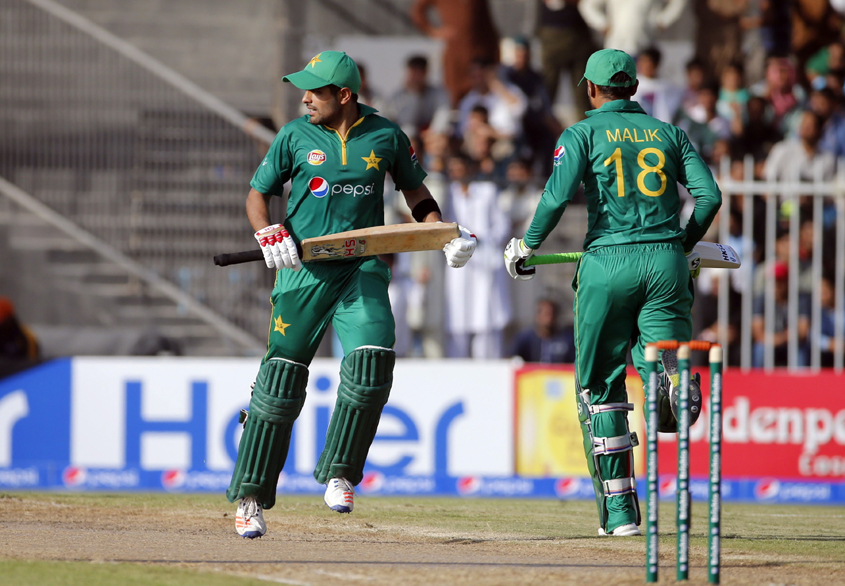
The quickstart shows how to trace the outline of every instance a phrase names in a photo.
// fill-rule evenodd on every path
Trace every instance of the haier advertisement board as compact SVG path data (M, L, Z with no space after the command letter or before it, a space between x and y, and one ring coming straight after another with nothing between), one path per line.
M0 381L0 489L116 490L222 492L227 488L242 428L238 421L239 411L248 407L250 387L259 365L256 359L122 358L73 358L53 361ZM520 367L508 361L403 361L397 362L393 392L384 411L359 492L375 494L556 497L561 498L592 498L574 402L574 377L570 367ZM803 378L785 374L768 375L728 371L725 376L724 499L776 502L845 502L845 395L837 390L841 378L829 373ZM317 359L311 366L305 406L296 423L287 462L278 486L281 494L322 493L312 474L323 443L337 392L339 362ZM693 497L705 497L707 411L693 428ZM674 437L661 437L662 496L671 497L674 475ZM628 379L629 393L638 410L631 415L632 427L644 439L641 409L642 388L632 372ZM638 452L638 477L642 478L642 459Z
M78 358L57 360L0 381L0 488L65 488L99 490L141 489L146 490L223 491L228 485L242 428L238 421L240 410L248 407L250 391L260 361L250 359L113 358ZM508 478L512 476L513 432L512 368L505 362L486 363L482 368L471 362L404 361L396 366L394 386L369 457L362 492L430 494L459 491L484 492L482 477ZM311 364L306 403L296 423L279 490L294 493L324 491L311 474L322 449L339 381L339 362L319 359Z

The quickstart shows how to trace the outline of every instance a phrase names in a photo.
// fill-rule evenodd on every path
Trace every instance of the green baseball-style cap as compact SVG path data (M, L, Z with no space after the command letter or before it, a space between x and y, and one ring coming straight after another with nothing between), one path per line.
M283 81L292 83L297 88L303 90L313 90L329 85L348 88L356 95L360 89L361 82L358 68L356 64L345 52L333 51L323 51L312 58L301 71L284 76Z
M623 87L631 87L637 82L636 66L632 57L623 51L612 49L603 49L592 53L587 62L584 75L579 82L579 86L586 79L600 86ZM611 82L611 78L618 72L624 72L630 76L631 82Z

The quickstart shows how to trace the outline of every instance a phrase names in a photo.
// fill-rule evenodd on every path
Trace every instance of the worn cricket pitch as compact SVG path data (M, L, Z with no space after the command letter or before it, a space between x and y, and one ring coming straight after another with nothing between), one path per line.
M352 515L334 514L323 505L321 497L281 497L275 508L265 513L269 531L264 538L250 541L238 537L234 530L234 507L218 496L124 494L0 493L0 574L2 583L51 585L148 584L247 586L255 584L324 585L348 584L387 585L612 584L616 586L644 584L644 538L597 538L594 502L580 501L357 497ZM845 584L845 509L815 506L770 506L729 504L724 506L722 584L731 585ZM706 504L695 502L693 512L690 584L706 584ZM661 503L661 584L675 581L675 544L673 503Z

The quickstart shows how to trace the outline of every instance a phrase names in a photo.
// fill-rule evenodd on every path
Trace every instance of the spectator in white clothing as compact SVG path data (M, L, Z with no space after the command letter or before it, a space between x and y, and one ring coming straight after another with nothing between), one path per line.
M477 168L485 180L499 180L503 174L501 160L513 154L513 143L506 139L501 139L496 131L489 123L489 113L483 105L476 105L471 111L466 125L466 129L463 138L463 151L477 164ZM496 145L501 146L497 150Z
M698 103L698 92L707 80L704 62L698 58L693 58L685 65L686 77L686 85L681 92L681 109L675 113L675 119L679 118L684 112L689 113Z
M655 33L668 28L680 17L686 5L686 0L580 0L579 9L584 19L590 27L602 34L604 38L604 47L621 50L635 56L652 44Z
M798 137L786 139L774 145L765 163L764 175L767 182L793 184L801 182L832 182L835 176L836 160L832 153L823 151L820 146L822 123L817 113L806 109L799 118ZM800 193L795 206L792 199L783 198L779 208L783 216L799 213L799 210L812 206L810 194L813 190L812 185L808 185L805 193ZM823 200L824 215L829 218L835 217L835 206L829 198ZM783 195L775 192L776 196Z
M474 180L471 161L464 155L451 157L448 164L450 179L446 216L462 224L471 225L478 235L478 246L473 256L473 263L466 264L469 271L446 271L446 314L447 356L453 358L495 359L503 357L503 332L511 317L508 279L501 257L501 250L510 234L510 220L497 203L498 189L494 182Z
M774 145L766 161L764 174L767 182L831 181L834 177L836 160L833 154L820 150L821 128L820 118L815 112L808 110L802 113L799 123L797 138L789 138Z
M698 104L691 109L687 115L686 111L676 124L687 133L690 140L707 164L718 165L720 155L725 153L727 142L731 136L731 127L730 122L718 114L717 107L719 87L713 82L704 84L698 93L699 98ZM723 148L716 148L721 144Z
M489 123L497 133L499 139L518 139L522 132L522 119L528 104L526 96L517 86L499 79L498 64L484 59L478 59L473 62L470 72L470 78L472 82L472 89L459 103L459 125L458 134L461 136L465 134L471 113L476 106L483 106L488 111Z
M659 50L655 47L650 47L643 50L636 58L638 80L637 101L647 114L667 123L672 123L676 113L681 107L683 99L683 90L666 81L659 78L659 68L662 56Z

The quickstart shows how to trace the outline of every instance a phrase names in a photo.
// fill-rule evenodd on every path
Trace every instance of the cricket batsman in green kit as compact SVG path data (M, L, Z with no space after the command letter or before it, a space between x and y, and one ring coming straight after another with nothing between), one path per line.
M589 57L584 77L592 109L586 119L566 129L556 145L553 170L525 238L511 240L505 251L505 265L512 278L526 280L534 276L535 268L523 266L555 227L580 183L584 184L588 210L588 229L573 283L576 356L576 396L587 461L596 496L600 524L599 535L627 536L641 534L632 449L637 441L628 428L627 412L633 410L625 389L626 355L630 339L639 332L631 354L645 384L644 345L661 340L689 340L692 334L693 277L697 275L699 260L692 249L709 227L721 204L721 195L711 173L682 130L648 116L637 102L630 100L637 90L636 68L632 57L621 51L606 48ZM678 372L676 356L663 352L658 431L676 432ZM695 198L694 212L684 228L680 227L678 182ZM701 403L700 388L691 389L691 422L699 416Z
M345 514L353 510L354 487L362 480L364 465L393 382L395 326L388 295L390 272L386 264L374 256L303 264L297 252L297 243L306 238L383 225L385 175L388 171L418 222L441 222L440 209L423 183L425 176L407 137L399 128L356 99L361 83L357 64L343 52L325 51L311 58L303 70L282 78L302 91L308 114L283 126L253 178L245 209L269 268L278 270L271 299L272 313L267 350L255 381L233 476L226 495L230 502L239 501L235 527L241 537L256 538L267 532L262 510L274 506L278 479L286 460L293 425L305 401L309 365L330 321L339 337L344 351L337 400L329 425L325 447L313 472L317 481L327 485L324 500L329 509ZM461 234L443 247L448 265L455 268L464 266L476 248L476 237L460 226ZM271 195L282 195L285 182L292 182L284 224L271 224L268 206Z

